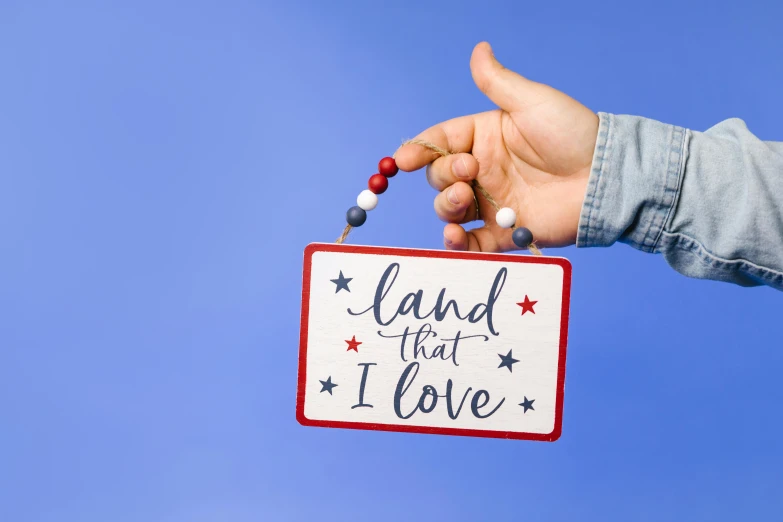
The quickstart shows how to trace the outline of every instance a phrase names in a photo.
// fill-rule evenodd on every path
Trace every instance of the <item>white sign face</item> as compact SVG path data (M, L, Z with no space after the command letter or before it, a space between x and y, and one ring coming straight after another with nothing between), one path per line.
M569 261L562 258L320 244L311 244L305 249L297 406L297 419L302 425L329 427L555 441L561 432L571 268Z

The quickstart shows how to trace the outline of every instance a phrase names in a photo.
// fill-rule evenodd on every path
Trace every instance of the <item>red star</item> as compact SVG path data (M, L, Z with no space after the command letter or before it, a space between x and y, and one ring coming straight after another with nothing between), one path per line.
M521 314L522 315L529 311L534 314L535 314L533 307L538 301L533 301L529 300L528 296L526 294L525 297L524 302L515 303L523 308Z
M351 340L347 340L344 342L348 343L348 346L347 351L348 351L352 350L357 352L358 354L358 345L362 344L362 342L357 342L354 335Z

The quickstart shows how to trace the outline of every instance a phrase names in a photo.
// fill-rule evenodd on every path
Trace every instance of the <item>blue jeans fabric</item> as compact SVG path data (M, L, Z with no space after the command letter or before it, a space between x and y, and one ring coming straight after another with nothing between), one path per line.
M577 236L577 247L603 247L622 242L642 251L661 254L671 267L689 277L725 281L744 286L767 285L783 291L783 143L763 141L754 136L740 119L726 120L702 133L636 116L599 113L600 126Z

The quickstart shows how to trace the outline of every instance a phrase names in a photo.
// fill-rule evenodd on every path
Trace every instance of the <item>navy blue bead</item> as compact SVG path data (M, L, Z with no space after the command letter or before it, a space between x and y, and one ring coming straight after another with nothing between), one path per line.
M367 216L367 212L358 206L354 206L349 209L346 216L347 223L353 227L358 227L365 223Z
M521 248L527 248L533 241L533 237L532 233L529 229L522 227L518 227L513 231L512 235L512 239L515 245Z

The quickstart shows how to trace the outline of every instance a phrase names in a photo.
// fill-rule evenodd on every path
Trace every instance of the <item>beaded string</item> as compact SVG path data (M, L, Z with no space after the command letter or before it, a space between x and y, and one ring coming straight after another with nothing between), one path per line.
M357 199L357 205L349 209L346 215L347 224L340 237L336 241L337 245L344 243L352 228L360 226L366 221L366 212L375 208L378 202L377 195L385 192L388 187L388 179L396 175L398 170L394 157L384 157L378 164L378 173L371 176L368 182L368 189L361 192ZM528 228L516 226L516 213L509 207L501 207L475 178L472 182L473 190L478 191L490 204L496 212L496 222L503 228L510 228L512 232L512 239L515 245L522 249L527 248L533 255L542 255L541 251L535 245L532 234ZM415 144L426 148L442 157L451 155L451 152L436 145L422 140L413 139L405 141L402 145Z

